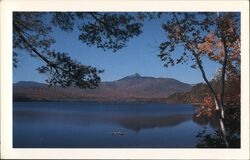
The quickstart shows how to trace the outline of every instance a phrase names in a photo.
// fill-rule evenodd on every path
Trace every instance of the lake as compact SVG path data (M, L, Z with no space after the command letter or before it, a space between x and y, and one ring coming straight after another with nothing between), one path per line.
M205 126L212 131L214 129L208 125L202 125L192 120L192 116L196 109L193 105L156 104L152 103L144 104L101 104L74 102L14 102L13 111L13 147L16 148L195 148L197 141L196 135Z

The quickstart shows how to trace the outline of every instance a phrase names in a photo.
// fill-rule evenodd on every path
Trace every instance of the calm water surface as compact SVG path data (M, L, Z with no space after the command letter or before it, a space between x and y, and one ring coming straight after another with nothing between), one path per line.
M76 102L14 102L13 125L13 147L18 148L106 148L191 148L195 147L197 142L196 135L203 129L204 125L198 124L192 120L192 115L195 111L195 107L191 105L148 104L92 104ZM119 132L125 135L114 135L114 132ZM206 126L211 130L213 128Z

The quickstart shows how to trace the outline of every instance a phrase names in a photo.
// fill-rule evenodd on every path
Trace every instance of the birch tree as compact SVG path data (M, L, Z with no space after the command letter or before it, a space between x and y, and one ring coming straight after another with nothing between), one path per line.
M227 139L227 131L224 123L225 116L224 112L225 104L224 97L225 99L225 89L226 71L229 65L231 67L238 67L240 54L240 35L239 14L235 13L176 13L172 13L169 19L162 26L167 35L167 41L160 43L160 52L159 56L165 63L165 67L173 66L176 64L190 64L192 68L199 69L203 79L207 85L214 100L215 109L220 121L220 128L223 134L224 143L226 147L229 147L229 143ZM203 63L204 57L221 65L221 90L217 92L211 84L207 76ZM181 48L183 52L174 55L176 48Z

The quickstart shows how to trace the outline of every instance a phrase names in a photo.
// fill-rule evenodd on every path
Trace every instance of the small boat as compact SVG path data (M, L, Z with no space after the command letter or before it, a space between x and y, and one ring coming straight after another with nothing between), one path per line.
M112 131L112 133L111 131L112 135L127 135L127 132L119 131Z

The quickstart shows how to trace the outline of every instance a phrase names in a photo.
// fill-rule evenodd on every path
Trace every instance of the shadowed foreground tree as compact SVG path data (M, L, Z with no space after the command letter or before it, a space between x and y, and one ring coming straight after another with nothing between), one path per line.
M229 148L240 148L240 125L241 127L240 120L240 71L234 70L233 75L230 67L228 67L226 74L227 80L226 78L225 85L225 119L224 117L225 128L227 132L227 137L229 144ZM216 147L216 148L220 147L222 148L226 146L226 145L223 139L223 133L218 130L214 133L206 133L205 130L197 134L198 140L197 147L207 148ZM195 122L199 122L201 118L202 119L208 119L207 123L212 124L209 122L216 120L219 125L218 119L215 114L216 110L214 102L210 93L206 92L208 96L202 100L203 107L199 109L198 114L194 114L193 119ZM219 89L221 85L220 80L215 77L211 82L214 87Z
M55 43L55 38L50 36L54 26L57 27L66 32L70 32L78 30L79 34L79 40L89 46L95 46L99 48L112 50L114 52L126 46L126 42L130 39L140 34L142 24L138 22L135 16L125 13L113 13L81 12L13 12L13 66L18 67L18 51L24 50L32 56L38 58L44 62L44 65L36 69L41 73L45 73L49 76L46 82L52 85L59 85L64 87L73 85L82 88L96 88L100 82L100 78L98 74L103 72L103 70L99 70L91 66L86 66L74 60L72 60L68 53L64 53L53 50L51 46Z
M192 61L191 68L198 68L201 72L204 80L210 91L213 100L216 113L218 116L222 135L225 146L229 148L228 135L225 125L225 108L228 107L225 101L225 90L226 72L229 71L239 70L240 64L240 35L239 14L235 13L172 13L172 15L163 26L163 28L167 34L167 41L160 44L160 55L161 60L166 62L165 67L173 66L180 63L183 64ZM220 91L216 91L216 90L208 79L204 68L203 61L205 56L212 61L218 62L221 66L220 84L221 88ZM178 55L172 55L177 48L182 48L183 52ZM210 103L213 101L208 102L208 98L206 103Z

